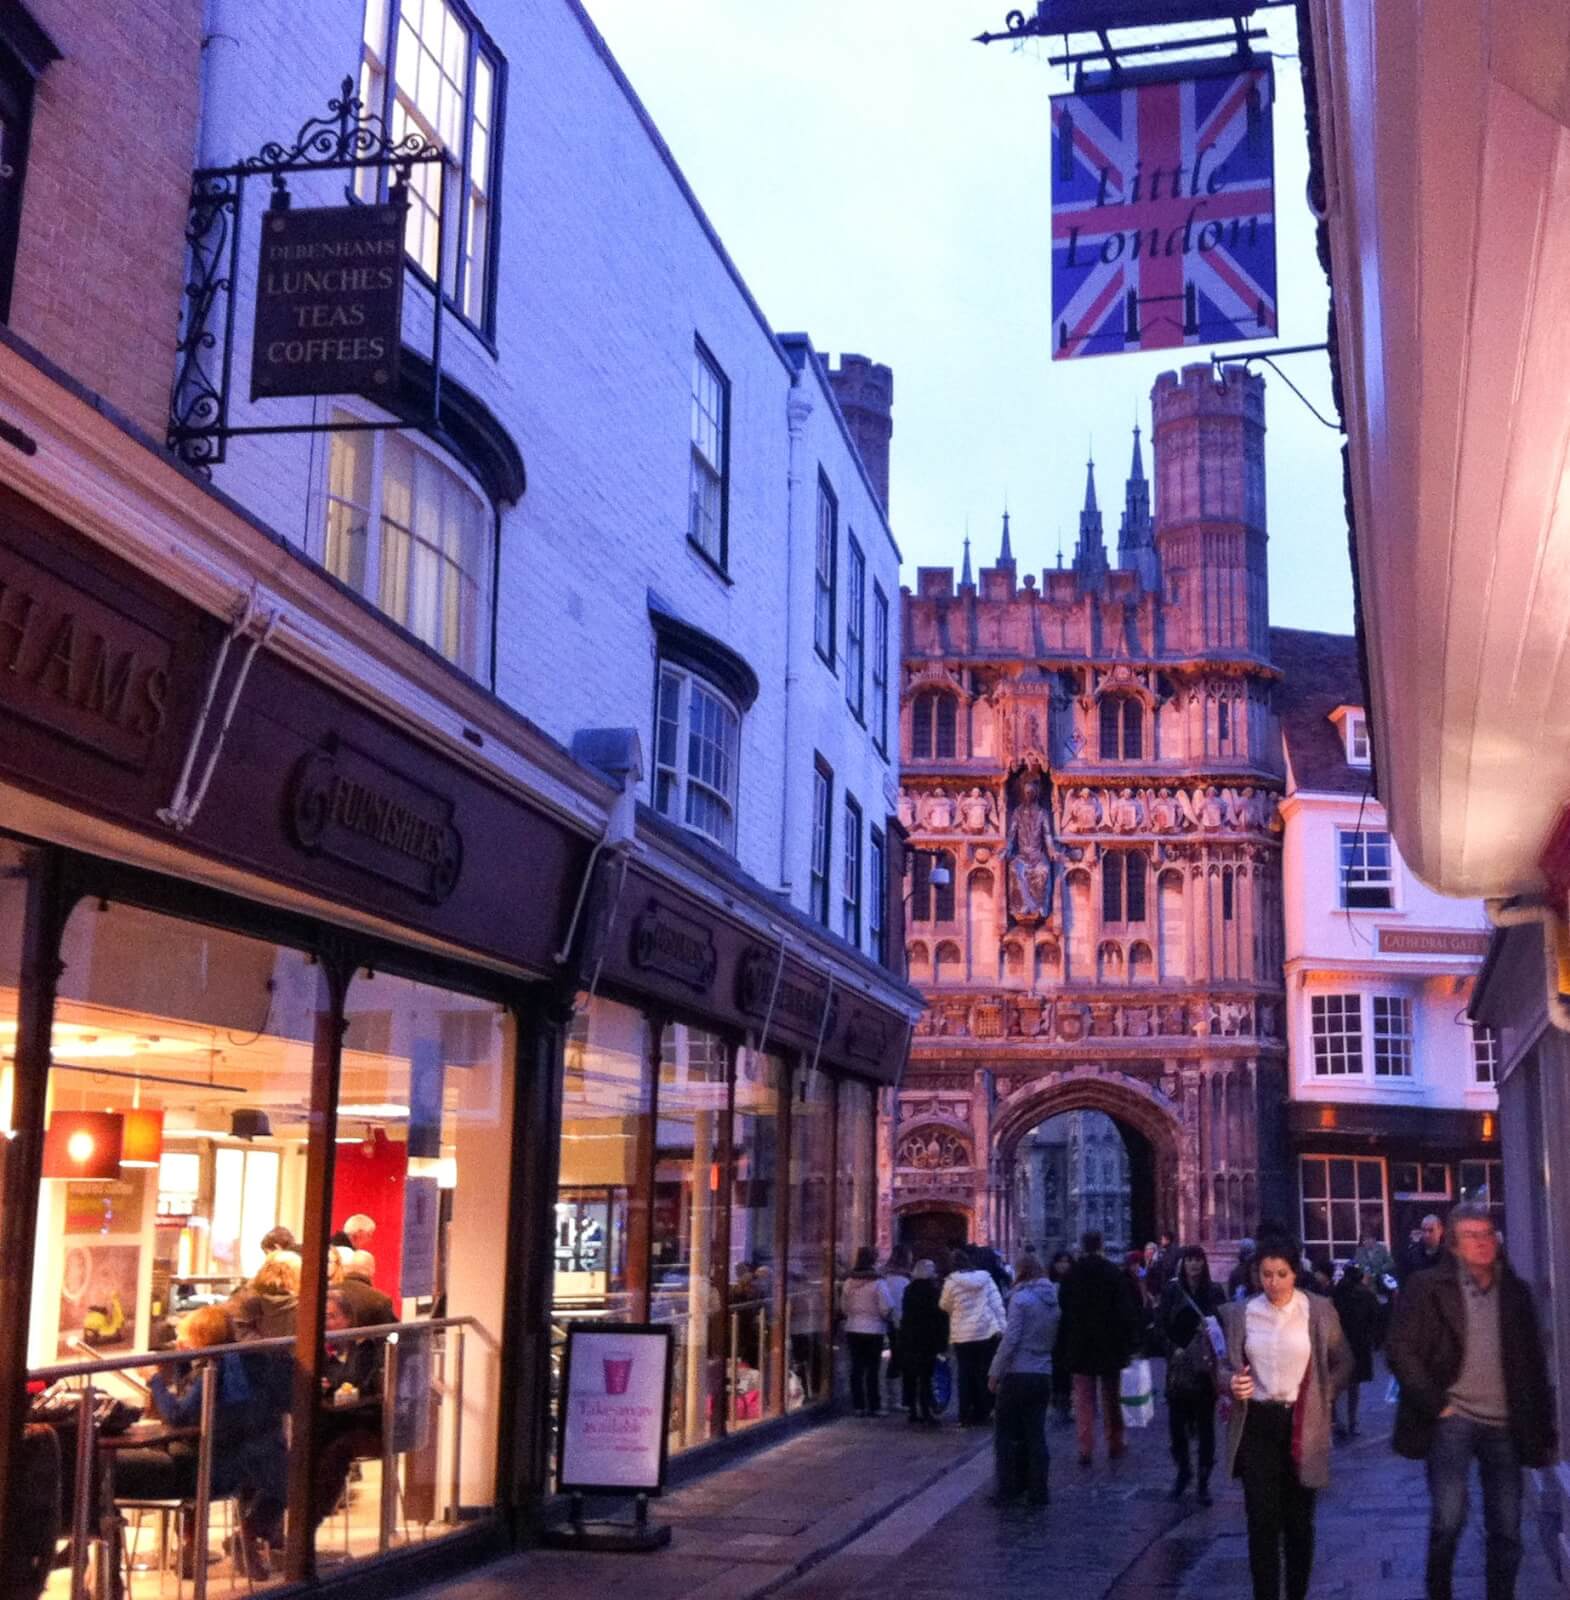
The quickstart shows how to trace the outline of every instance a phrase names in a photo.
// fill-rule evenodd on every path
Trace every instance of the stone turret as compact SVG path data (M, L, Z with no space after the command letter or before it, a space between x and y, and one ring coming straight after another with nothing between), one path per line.
M868 475L886 515L889 509L889 468L892 421L893 380L891 368L858 354L842 353L837 367L830 365L827 374L837 402Z
M1165 625L1167 648L1178 653L1245 654L1266 660L1269 651L1264 442L1264 381L1237 365L1225 367L1218 383L1209 365L1193 365L1158 378L1153 391L1154 443L1157 477L1155 545L1166 590Z

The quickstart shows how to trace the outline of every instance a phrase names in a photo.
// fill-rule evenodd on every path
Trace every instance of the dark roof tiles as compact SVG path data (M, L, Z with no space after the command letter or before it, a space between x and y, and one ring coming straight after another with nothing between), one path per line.
M1371 789L1371 769L1348 763L1342 733L1329 717L1338 706L1362 707L1363 693L1358 666L1357 643L1354 636L1283 628L1271 628L1272 660L1284 675L1276 691L1276 702L1295 788L1303 790L1360 795Z

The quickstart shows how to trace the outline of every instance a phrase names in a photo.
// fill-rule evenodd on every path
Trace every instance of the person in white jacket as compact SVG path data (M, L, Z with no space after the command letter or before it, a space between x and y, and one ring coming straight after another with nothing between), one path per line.
M853 1269L841 1285L841 1304L850 1359L850 1384L853 1413L858 1417L879 1415L881 1408L880 1366L885 1334L894 1310L887 1286L876 1266L876 1252L870 1245L859 1248Z
M962 1249L955 1251L955 1265L945 1281L940 1299L940 1308L948 1314L957 1370L958 1420L961 1426L987 1423L991 1415L992 1397L987 1385L988 1369L1006 1324L1004 1304L993 1276L983 1268L973 1266L969 1253Z

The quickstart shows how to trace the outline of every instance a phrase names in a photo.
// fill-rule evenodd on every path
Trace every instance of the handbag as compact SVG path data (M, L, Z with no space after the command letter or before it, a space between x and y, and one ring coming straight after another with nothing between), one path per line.
M1211 1328L1214 1319L1206 1317L1187 1291L1182 1290L1183 1298L1199 1319L1199 1324L1188 1343L1169 1357L1166 1372L1166 1389L1168 1394L1196 1395L1208 1388L1213 1391L1216 1387L1217 1359Z
M1140 1356L1124 1368L1120 1376L1120 1402L1125 1427L1135 1429L1147 1427L1154 1421L1155 1408L1152 1377L1149 1361Z

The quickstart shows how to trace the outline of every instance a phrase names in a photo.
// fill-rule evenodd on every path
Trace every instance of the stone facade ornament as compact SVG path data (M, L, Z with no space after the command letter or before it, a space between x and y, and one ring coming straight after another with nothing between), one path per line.
M995 816L990 801L990 796L984 795L979 787L974 787L959 800L959 807L961 825L965 832L976 833L987 831L993 824Z
M1050 805L1041 804L1041 780L1027 774L1021 781L1019 799L1010 818L1005 856L1008 885L1007 905L1010 918L1016 924L1031 925L1052 917L1062 855L1053 826Z

